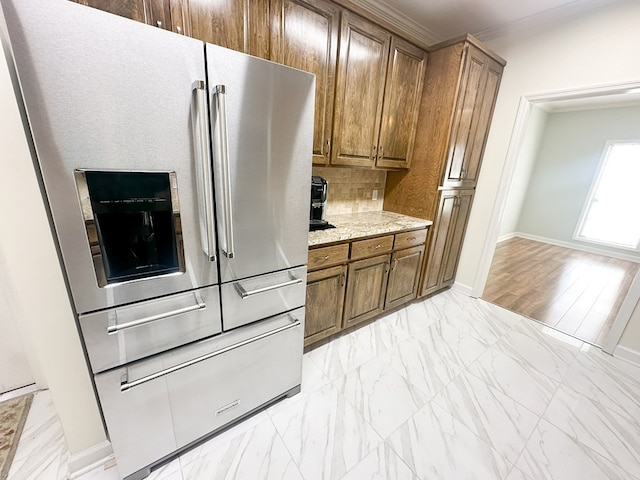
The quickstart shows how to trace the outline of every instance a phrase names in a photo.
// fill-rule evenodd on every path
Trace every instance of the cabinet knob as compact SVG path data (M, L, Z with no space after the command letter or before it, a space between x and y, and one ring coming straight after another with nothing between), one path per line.
M162 28L162 23L161 21L157 21L157 23L156 21L157 27Z
M176 30L178 34L182 34L182 28L181 26L177 26L176 29Z
M378 149L378 159L382 160L384 157L384 151L383 146L380 146Z

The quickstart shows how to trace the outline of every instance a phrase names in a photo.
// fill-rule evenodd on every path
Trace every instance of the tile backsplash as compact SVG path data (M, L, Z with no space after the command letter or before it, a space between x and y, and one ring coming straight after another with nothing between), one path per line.
M326 179L328 183L328 191L326 215L361 212L376 211L382 210L386 178L386 171L380 170L369 170L353 168L338 168L312 167L313 175L320 176ZM377 200L372 200L374 190L377 190Z

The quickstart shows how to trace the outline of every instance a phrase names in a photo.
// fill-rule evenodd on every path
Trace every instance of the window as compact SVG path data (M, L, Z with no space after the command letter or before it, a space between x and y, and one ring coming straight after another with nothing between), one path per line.
M615 247L638 250L640 242L640 193L637 188L640 180L640 141L626 142L608 142L605 148L601 162L582 213L574 239L602 244Z

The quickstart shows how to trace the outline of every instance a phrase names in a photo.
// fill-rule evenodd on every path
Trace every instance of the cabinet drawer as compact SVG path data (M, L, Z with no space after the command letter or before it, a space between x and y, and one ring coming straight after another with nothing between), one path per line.
M345 262L348 260L349 248L349 243L314 249L309 251L308 256L308 269L311 270L321 268Z
M394 250L397 250L424 244L426 239L427 233L427 229L422 229L424 230L419 230L402 233L396 235L395 237Z
M366 240L352 242L351 259L355 259L364 258L388 252L392 249L394 237L390 235L391 236L379 237Z

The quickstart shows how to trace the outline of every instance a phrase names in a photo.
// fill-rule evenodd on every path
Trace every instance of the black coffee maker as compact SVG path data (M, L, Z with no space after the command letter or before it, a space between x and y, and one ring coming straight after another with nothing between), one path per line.
M312 176L311 187L310 218L310 231L325 229L334 227L328 223L325 217L325 212L328 188L328 184L326 180L319 176Z

